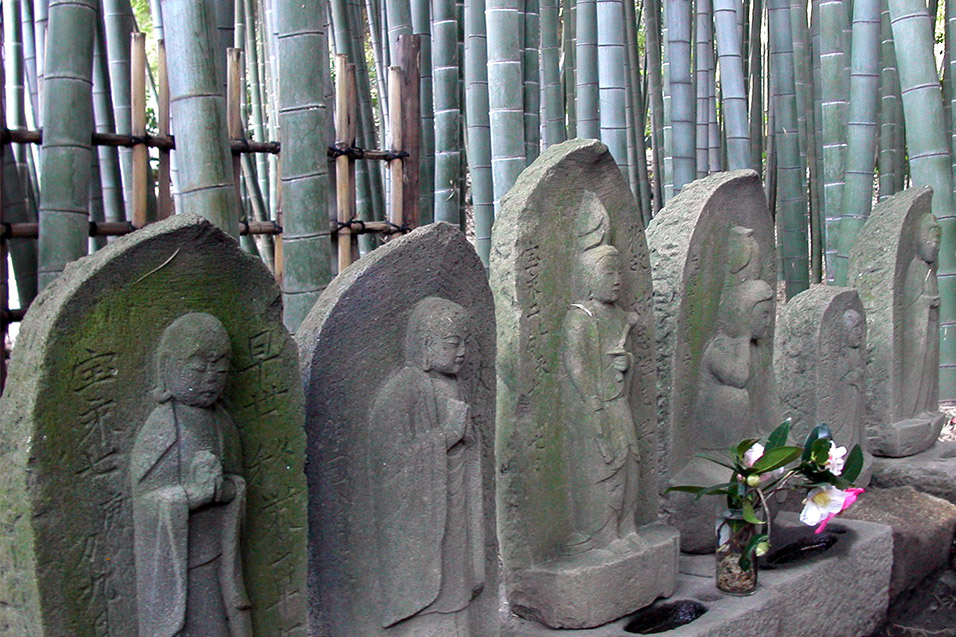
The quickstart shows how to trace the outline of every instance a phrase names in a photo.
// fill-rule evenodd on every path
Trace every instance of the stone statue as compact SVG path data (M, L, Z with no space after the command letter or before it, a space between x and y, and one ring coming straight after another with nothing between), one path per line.
M563 392L568 456L567 466L572 515L572 532L567 550L571 554L595 548L604 548L636 531L635 516L638 493L639 455L635 425L628 399L633 359L629 346L631 330L639 320L636 313L626 311L617 305L621 287L620 257L617 249L609 244L585 250L579 261L582 300L572 304L563 321L561 352Z
M937 261L941 238L941 229L932 214L926 213L920 218L915 247L915 255L907 267L903 295L904 328L902 332L902 380L900 404L900 418L910 418L928 412L937 412L938 390L939 330L940 301L937 278Z
M834 414L827 419L835 439L848 448L854 444L862 442L859 424L862 423L865 385L865 353L866 327L865 318L857 310L847 309L841 317L842 339L835 364L836 368L832 385L832 393L824 394L821 400L820 413Z
M252 633L250 605L243 581L240 540L246 498L242 467L242 451L233 420L218 403L227 383L230 359L230 338L221 322L211 314L194 312L179 317L164 330L156 355L156 406L137 432L130 461L133 501L134 538L139 634L153 636L251 637Z
M480 443L458 375L465 360L467 335L465 308L451 301L433 296L419 301L410 312L404 343L405 359L403 367L391 375L376 395L369 422L369 448L372 455L374 502L378 536L381 627L395 626L402 635L468 636L467 617L461 612L483 588L485 576Z
M716 331L706 347L702 356L696 405L693 412L697 443L702 450L725 450L745 437L754 436L759 433L749 429L755 421L750 391L751 382L759 367L757 362L758 352L762 339L768 336L773 320L773 291L765 281L759 279L747 281L725 290L718 307Z

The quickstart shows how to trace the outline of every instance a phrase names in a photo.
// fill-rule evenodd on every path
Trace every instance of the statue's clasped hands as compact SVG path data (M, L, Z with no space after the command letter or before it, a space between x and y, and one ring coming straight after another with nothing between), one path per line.
M189 479L183 486L186 492L191 510L213 502L228 503L234 499L237 489L234 480L236 476L224 476L221 463L218 457L209 451L200 451L193 457L190 467Z

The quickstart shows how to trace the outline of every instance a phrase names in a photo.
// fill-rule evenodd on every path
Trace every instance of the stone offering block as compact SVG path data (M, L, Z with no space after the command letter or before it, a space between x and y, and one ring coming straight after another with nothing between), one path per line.
M502 202L492 235L491 278L497 316L498 374L497 441L499 529L507 597L513 610L553 627L587 627L607 623L671 592L676 571L677 531L658 523L658 485L655 398L654 332L649 265L643 231L634 198L605 145L593 140L574 140L548 148L520 177Z
M22 324L0 410L4 470L0 475L0 631L6 634L99 635L221 634L228 624L232 634L306 635L306 496L302 394L294 344L282 324L280 291L261 261L242 252L237 242L197 216L182 213L138 231L72 264L35 300Z
M498 562L495 530L494 405L495 330L492 298L482 263L464 236L450 224L440 223L422 227L381 247L344 270L329 284L296 334L306 391L310 514L310 627L320 635L484 636L496 634L498 622Z
M721 452L745 438L762 436L780 423L772 360L773 354L776 280L773 225L758 175L752 171L732 171L711 176L688 184L650 223L647 232L653 278L657 342L658 410L665 485L709 485L727 481L727 469L695 456ZM693 552L714 551L715 497L694 504L692 496L676 492L667 498L666 508L681 533L681 550Z
M938 410L939 322L939 294L936 274L941 231L931 212L932 190L927 187L909 189L879 203L866 221L850 254L848 269L848 284L857 289L866 311L868 356L866 402L864 419L870 450L874 455L894 457L910 456L930 448L938 437L945 420Z
M872 485L888 489L894 487L910 486L920 491L956 504L956 442L948 441L939 441L927 450L914 455L902 458L875 458L873 465L873 478Z
M837 443L849 449L856 444L864 445L863 414L865 396L866 350L866 322L864 309L855 289L832 286L816 286L793 297L781 310L776 337L774 362L783 416L792 420L791 435L796 444L801 444L813 427L820 423L828 424ZM873 457L864 450L864 467L857 486L867 486Z

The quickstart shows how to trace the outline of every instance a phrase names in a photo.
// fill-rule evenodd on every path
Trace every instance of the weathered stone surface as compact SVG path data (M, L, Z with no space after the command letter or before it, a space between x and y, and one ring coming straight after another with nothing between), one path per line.
M918 490L956 504L956 442L938 442L925 451L905 458L874 458L872 486L885 488L911 486Z
M491 282L496 304L498 356L498 432L497 439L499 530L508 596L518 611L552 626L583 628L609 622L670 592L676 570L676 530L658 524L654 344L650 273L642 227L631 192L605 146L597 141L573 140L550 148L522 174L502 203L492 236ZM627 573L637 565L649 565L640 572Z
M794 442L801 444L813 427L820 423L828 424L837 443L850 449L855 444L864 444L863 415L865 392L866 350L866 325L864 309L855 289L832 286L816 286L791 298L779 313L775 345L774 363L783 417L792 419L791 431ZM864 450L864 468L856 485L867 486L873 457Z
M956 521L956 506L942 499L917 491L910 486L885 489L872 489L863 494L854 505L842 517L889 525L893 530L893 565L889 591L890 601L902 593L915 587L934 571L948 566Z
M651 221L647 233L653 277L659 377L658 404L665 485L708 485L727 481L726 469L695 457L700 452L722 451L746 437L759 437L780 423L772 364L774 329L774 287L776 283L773 226L759 179L754 171L734 171L699 180L686 187ZM695 505L687 494L672 494L665 504L674 523L681 531L681 550L696 552L713 551L715 499L705 499Z
M868 360L865 423L870 451L875 455L897 457L913 455L929 448L936 440L944 422L938 410L939 320L939 296L936 275L940 230L930 211L931 189L924 187L909 189L879 203L863 227L849 258L848 283L858 290L866 312Z
M138 634L164 634L196 618L195 606L228 595L220 611L202 613L211 622L223 612L243 627L233 634L306 634L306 505L301 387L293 342L282 325L280 292L262 262L243 253L236 242L196 215L182 214L140 230L73 264L32 305L22 325L0 411L0 452L6 468L0 477L0 632L7 634ZM222 553L204 565L219 565L219 584L209 584L196 561Z
M676 637L764 637L771 635L806 637L842 637L868 635L879 627L886 615L890 577L893 536L890 528L881 524L838 518L827 529L840 532L838 543L823 555L776 570L760 570L757 591L750 597L733 597L718 591L714 583L714 556L682 554L676 589L671 597L661 603L693 599L707 607L707 612L691 623L664 633ZM559 633L512 615L504 617L502 634L511 637L545 637ZM625 618L609 625L573 633L584 637L621 637L630 618ZM795 513L782 513L775 524L787 536L813 532L798 522Z
M310 624L315 634L348 635L482 636L496 634L498 590L494 487L494 366L495 350L493 304L482 263L462 234L448 223L428 225L383 246L346 269L326 289L296 334L306 391L310 512Z

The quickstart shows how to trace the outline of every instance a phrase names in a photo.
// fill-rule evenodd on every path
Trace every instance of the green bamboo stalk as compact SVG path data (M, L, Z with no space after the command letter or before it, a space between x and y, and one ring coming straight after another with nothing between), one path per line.
M538 0L525 0L523 16L524 20L524 31L522 59L523 63L522 67L524 79L524 127L526 163L529 164L536 159L540 151L541 125L541 91L540 68L540 21Z
M646 104L640 70L640 58L638 46L638 32L640 28L640 18L636 14L633 2L623 2L629 78L629 94L631 98L631 117L628 128L633 132L636 159L635 164L637 172L637 187L636 192L645 228L652 218L651 192L646 159L647 153L646 132Z
M458 25L454 0L434 0L432 21L435 117L435 220L460 225L459 191L460 135L460 112L458 80Z
M576 49L575 53L577 133L578 138L600 139L599 92L597 41L598 33L596 0L576 0Z
M3 217L6 223L36 223L37 217L28 206L17 165L10 147L7 145L3 147L2 164L2 195ZM7 239L19 297L20 307L27 307L34 299L38 291L37 268L37 242L32 239Z
M647 70L651 119L651 142L653 179L652 190L652 217L663 207L663 169L664 141L663 136L665 112L663 99L661 46L662 40L660 32L660 10L661 4L659 0L647 0L645 6L645 46L647 57Z
M21 35L23 47L24 69L24 75L30 98L30 110L35 114L39 113L36 49L33 15L33 5L32 0L20 0L18 4L20 11Z
M92 76L93 37L97 10L95 0L51 0L49 7L49 38L47 52L48 67L45 71L43 109L44 132L41 159L42 182L39 215L40 233L38 245L38 283L41 290L54 280L68 263L87 254L90 156L93 127L92 98Z
M945 45L943 67L944 106L946 110L946 120L949 130L952 173L954 177L954 187L956 187L956 129L953 125L956 118L956 109L953 109L953 104L956 99L956 61L956 2L945 2Z
M847 266L850 251L871 209L872 202L874 166L878 130L877 115L879 96L880 0L854 0L853 15L853 36L851 48L851 64L850 95L848 119L846 173L838 250L834 273L835 284L843 286L847 284Z
M726 131L728 166L730 170L751 168L751 154L746 89L744 84L743 59L740 42L738 38L738 23L735 0L714 0L714 18L719 70L721 78L721 102Z
M691 0L664 0L667 6L670 84L671 94L671 125L673 137L673 191L675 195L687 184L696 179L695 138L696 123L694 101L694 90L691 74Z
M541 64L542 88L542 108L544 120L542 144L544 148L565 141L567 137L564 121L563 95L559 62L560 55L558 1L554 0L541 0L540 6Z
M435 126L434 111L432 63L432 42L430 30L430 0L411 0L411 13L413 33L420 36L421 46L420 104L421 118L420 172L419 176L420 198L420 221L422 225L433 222L434 216Z
M501 199L511 187L526 165L523 113L523 75L521 62L520 23L519 0L487 0L486 5L488 71L492 165L495 209L496 213Z
M492 159L488 78L487 32L485 26L485 4L483 0L466 0L464 8L465 50L465 66L466 120L468 148L468 165L471 177L472 204L475 223L475 237L476 249L486 268L489 264L491 233L495 209L495 198L492 171Z
M932 210L942 229L942 241L939 255L940 333L940 400L956 399L956 209L954 205L948 141L945 137L941 90L935 65L933 23L922 0L890 0L888 4L897 57L909 155L910 172L914 186L928 185L933 188Z
M576 50L577 46L576 25L577 17L576 0L562 0L563 13L562 18L562 39L564 55L562 59L562 83L564 87L564 100L566 117L567 135L569 139L577 138L577 90L576 86L577 76Z
M3 23L4 75L4 104L7 125L13 128L26 128L25 73L25 60L19 8L21 0L7 0L2 7ZM18 143L13 149L20 176L26 174L26 147Z
M804 63L797 63L795 67L795 84L797 100L797 115L798 119L800 159L802 165L806 165L807 161L808 119L813 117L808 113L812 98L811 66ZM802 62L809 59L811 53L809 39L809 32L807 6L806 0L790 0L791 23L793 38L793 51L794 59Z
M227 137L225 103L218 69L218 38L213 7L201 0L162 0L163 17L167 24L191 25L191 29L167 29L166 35L171 117L174 123L177 146L175 153L179 169L179 211L195 213L205 217L231 236L238 236L239 206L237 202L231 153Z
M848 77L843 45L846 11L842 0L821 0L819 4L820 13L821 69L822 76L821 95L824 195L823 202L824 220L824 234L827 281L833 281L839 237L846 162L846 139L848 92Z
M235 42L235 11L234 0L205 0L213 6L215 26L217 38L217 48L215 54L217 69L223 86L222 95L226 95L226 69L227 49L233 47Z
M744 76L749 78L750 109L749 116L750 125L751 167L761 173L763 166L764 138L764 121L763 62L761 33L763 12L763 0L753 0L749 35L750 49L749 54L748 73Z
M696 0L694 7L695 22L694 37L694 53L696 105L696 173L697 179L706 176L710 170L710 108L712 99L716 94L713 47L714 43L712 6L710 0Z
M89 217L91 221L97 223L105 221L99 165L98 157L97 153L91 153L91 166L89 186ZM108 240L103 236L90 237L88 244L89 251L93 252L106 246Z
M381 147L377 133L371 98L371 81L365 53L365 24L362 18L362 5L359 0L349 0L349 18L351 22L350 32L352 39L351 50L355 60L359 120L357 134L360 145L364 148L377 148ZM357 185L362 196L368 199L368 204L358 208L359 218L366 220L383 219L385 215L383 177L384 163L364 161L357 166ZM374 236L360 237L360 245L365 246L366 252L374 243Z
M668 22L669 0L661 0L661 47L662 61L661 70L663 111L662 126L662 146L663 150L661 172L662 190L661 204L662 208L674 195L673 158L673 139L670 70L671 61Z
M606 145L627 180L628 170L625 97L626 91L626 54L623 29L624 23L623 9L621 0L597 0L596 9L598 43L597 50L598 68L600 138Z
M807 232L807 213L805 171L800 161L797 123L795 77L789 0L771 0L768 4L768 19L771 53L771 71L773 75L774 139L777 161L778 196L776 211L778 239L787 298L809 288L809 251Z
M109 87L112 104L112 116L116 133L124 135L132 134L131 122L130 61L130 35L136 28L131 6L129 0L101 0L101 9L105 38L109 77ZM131 210L132 192L132 148L122 146L119 150L119 167L122 175L123 197L127 210Z
M329 53L325 27L327 4L321 0L305 3L289 0L283 0L276 5L277 50L280 75L279 92L279 133L283 151L282 172L284 273L283 277L284 321L289 331L295 331L331 278L331 246L327 237L320 235L328 229L329 179L324 145L315 145L314 136L326 134L329 122L326 95Z
M50 0L34 0L33 6L34 10L34 32L36 53L38 100L39 108L36 112L39 116L37 124L42 126L43 102L43 93L45 86L44 80L47 55L46 40L47 42L48 19Z
M102 18L98 18L93 63L93 98L94 118L96 131L102 133L115 133L116 129L111 94L111 88L104 28ZM118 151L114 146L98 146L96 150L99 175L105 219L112 222L125 221L127 217Z
M249 104L250 108L250 130L253 141L262 142L266 140L265 110L263 106L262 77L260 73L259 33L260 27L255 19L256 13L253 9L253 0L242 0L242 5L245 17L245 43L246 75L248 79ZM269 172L268 159L264 153L257 153L255 157L255 172L258 182L258 188L267 211L269 208L268 194Z

